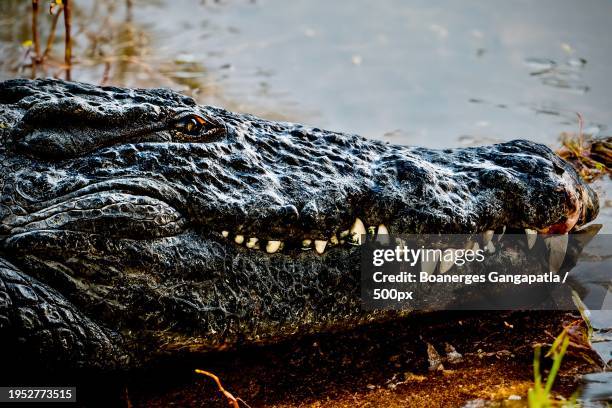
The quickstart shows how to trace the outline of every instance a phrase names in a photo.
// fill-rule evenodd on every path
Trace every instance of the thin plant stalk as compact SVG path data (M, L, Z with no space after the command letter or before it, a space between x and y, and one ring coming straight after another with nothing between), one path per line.
M552 387L560 369L563 358L567 351L570 341L568 333L568 325L555 340L546 356L553 358L553 364L543 385L540 365L541 347L537 346L534 353L533 369L534 377L534 386L528 390L528 404L529 408L539 408L570 407L575 406L574 401L567 403L561 403L552 396Z
M219 378L214 374L204 370L196 369L195 372L199 374L207 376L213 379L222 395L225 397L229 405L233 408L239 408L239 404L237 399L230 393L226 390L224 388L221 383Z
M243 399L235 397L223 387L219 378L214 374L210 372L203 370L199 369L195 369L195 373L207 376L213 379L216 384L218 389L221 393L226 399L230 407L235 408L240 408L239 403L241 403L248 408L251 408Z
M42 56L42 61L44 61L51 51L55 38L55 34L57 25L59 18L59 17L63 10L63 7L59 7L58 11L53 15L52 23L45 50Z
M39 13L38 0L32 0L32 39L34 47L34 57L33 59L36 64L40 59L40 47L38 29L38 15Z
M71 80L71 60L72 54L71 31L71 0L63 0L64 8L64 14L65 36L65 54L66 76L66 80Z

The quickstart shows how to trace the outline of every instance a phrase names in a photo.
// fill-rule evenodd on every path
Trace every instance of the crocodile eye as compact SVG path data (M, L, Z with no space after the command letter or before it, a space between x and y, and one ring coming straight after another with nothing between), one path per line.
M195 142L210 141L225 133L225 126L222 124L212 119L206 119L197 115L191 114L174 121L174 136L177 140L189 142Z
M179 131L186 134L194 136L200 134L201 130L205 127L206 121L202 118L193 114L192 116L188 116L180 120L175 123L175 128Z

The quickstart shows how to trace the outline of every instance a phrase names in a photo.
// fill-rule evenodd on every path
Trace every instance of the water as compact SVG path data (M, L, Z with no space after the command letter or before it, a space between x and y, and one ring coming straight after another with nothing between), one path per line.
M135 1L129 13L125 1L76 1L75 23L77 28L102 37L95 53L102 51L112 61L110 83L141 86L170 86L195 92L201 102L228 105L234 108L393 141L399 143L443 147L508 140L522 136L556 146L559 133L577 131L575 111L584 115L588 131L599 133L611 126L612 84L608 77L612 56L611 3L606 0L583 3L572 1L457 2L397 1L368 2L364 0L331 3L319 0L286 1L274 0L211 2L187 0L165 1ZM4 16L0 33L3 55L9 55L30 37L27 16L27 1L3 0ZM77 68L73 77L99 83L104 65L95 60ZM92 41L77 33L77 59L90 58ZM4 78L16 75L9 62L4 60L0 76ZM137 55L139 62L117 61ZM120 35L112 35L109 28L118 29ZM154 73L143 72L146 64ZM41 14L42 24L50 19Z
M584 117L586 134L607 135L612 124L612 82L609 77L612 60L612 2L605 0L580 1L556 0L498 2L480 1L404 1L400 0L331 2L322 0L193 1L97 0L74 0L75 64L73 79L96 83L145 87L171 87L196 97L199 101L274 119L295 121L398 143L438 147L464 146L526 138L559 148L559 134L577 132L577 112ZM31 75L31 70L23 65L25 49L21 44L31 38L27 0L1 0L0 9L0 79ZM598 221L604 225L602 232L612 233L612 183L608 179L594 184L601 196L602 210ZM62 34L58 32L53 58L37 75L62 75ZM40 14L43 44L49 28L50 17ZM608 310L599 314L603 329L610 327Z

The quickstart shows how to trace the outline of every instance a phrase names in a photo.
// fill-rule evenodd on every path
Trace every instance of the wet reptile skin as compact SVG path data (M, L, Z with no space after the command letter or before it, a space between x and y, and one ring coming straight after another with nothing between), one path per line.
M195 103L191 98L166 90L121 89L52 80L13 80L0 83L0 355L4 361L27 358L41 366L114 368L134 366L163 354L216 349L247 343L273 341L295 335L351 325L385 316L360 312L359 296L359 248L347 244L328 247L323 255L299 249L302 239L325 240L349 228L357 216L367 225L385 224L393 233L476 233L505 226L563 233L595 218L599 206L594 192L580 180L572 168L543 145L523 140L482 147L441 150L396 145L295 124L274 122ZM232 241L235 234L259 238L262 249L249 249ZM270 255L262 248L267 240L283 240L285 247Z

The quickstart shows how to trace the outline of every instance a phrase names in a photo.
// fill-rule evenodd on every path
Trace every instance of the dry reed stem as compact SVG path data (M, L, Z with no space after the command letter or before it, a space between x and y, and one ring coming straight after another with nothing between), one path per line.
M233 408L239 408L239 402L243 403L246 406L250 408L248 404L243 400L239 398L234 397L231 393L224 389L221 383L219 378L214 374L204 370L199 369L195 369L196 373L210 377L214 380L219 390L224 396L227 400L229 405Z
M32 39L34 47L34 64L40 60L40 47L38 29L38 15L39 13L38 0L32 0Z
M54 15L51 6L49 11L53 18L52 23L45 50L42 56L41 61L43 63L51 51L55 37L56 29L60 14L63 12L63 6L59 6L57 11Z
M65 36L65 54L66 76L66 80L71 80L71 64L72 54L71 31L71 0L64 0L64 14Z

